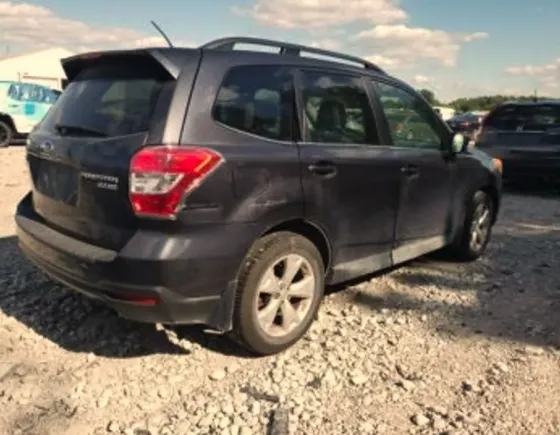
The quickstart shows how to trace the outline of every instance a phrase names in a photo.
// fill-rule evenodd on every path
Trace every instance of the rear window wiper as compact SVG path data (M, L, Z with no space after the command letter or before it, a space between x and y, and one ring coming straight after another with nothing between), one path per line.
M56 124L55 127L58 133L62 136L66 136L79 135L97 137L107 137L108 135L103 131L88 127L77 126L73 125L61 124Z

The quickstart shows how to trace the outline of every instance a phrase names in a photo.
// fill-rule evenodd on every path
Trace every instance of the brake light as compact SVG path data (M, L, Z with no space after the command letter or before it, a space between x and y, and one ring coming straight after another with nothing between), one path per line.
M223 162L222 156L213 150L202 148L178 146L157 146L143 148L133 156L130 169L130 184L129 197L134 212L139 216L169 219L174 219L184 198L201 184L205 178Z

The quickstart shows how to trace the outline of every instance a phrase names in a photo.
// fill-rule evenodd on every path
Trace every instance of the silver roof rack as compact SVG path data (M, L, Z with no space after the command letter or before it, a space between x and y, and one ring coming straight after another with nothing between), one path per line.
M292 43L288 43L265 39L249 37L226 37L209 42L199 47L202 49L207 49L228 51L233 50L236 44L243 44L258 45L268 47L279 48L279 55L289 55L300 56L302 51L318 55L346 61L358 64L366 69L370 69L382 73L386 73L382 69L373 63L358 57L302 45Z

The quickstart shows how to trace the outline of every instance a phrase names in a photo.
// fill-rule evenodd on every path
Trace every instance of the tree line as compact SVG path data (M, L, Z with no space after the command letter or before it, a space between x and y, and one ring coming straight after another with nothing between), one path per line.
M495 106L504 102L513 100L520 101L527 101L536 99L534 95L519 96L517 95L490 95L466 98L465 97L456 99L450 102L444 103L437 99L435 93L428 89L421 89L420 92L429 103L436 106L445 106L450 107L460 112L475 111L485 111L490 110ZM553 98L539 96L538 99L551 99Z

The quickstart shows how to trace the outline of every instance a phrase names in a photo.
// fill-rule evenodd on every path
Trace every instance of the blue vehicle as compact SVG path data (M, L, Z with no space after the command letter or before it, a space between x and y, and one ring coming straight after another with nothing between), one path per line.
M45 86L35 84L9 81L0 81L0 147L7 147L16 135L27 135L43 118L47 112L60 95L57 92Z

